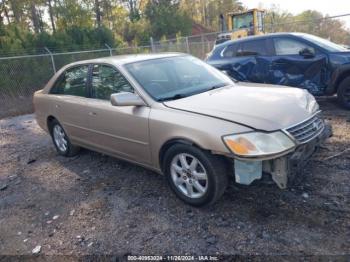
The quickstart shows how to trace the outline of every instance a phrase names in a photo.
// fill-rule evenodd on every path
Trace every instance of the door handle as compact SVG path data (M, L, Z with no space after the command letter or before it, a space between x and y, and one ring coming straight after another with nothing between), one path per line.
M281 66L286 65L286 62L273 62L272 65L277 66Z
M94 112L89 112L89 115L91 116L95 116L98 115Z

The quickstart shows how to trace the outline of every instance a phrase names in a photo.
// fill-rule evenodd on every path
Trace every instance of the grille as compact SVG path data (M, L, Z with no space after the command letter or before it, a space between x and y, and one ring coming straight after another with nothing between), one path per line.
M323 130L325 125L324 126L324 121L317 115L316 115L311 118L287 129L285 130L290 134L300 143L305 143L311 140L319 135Z

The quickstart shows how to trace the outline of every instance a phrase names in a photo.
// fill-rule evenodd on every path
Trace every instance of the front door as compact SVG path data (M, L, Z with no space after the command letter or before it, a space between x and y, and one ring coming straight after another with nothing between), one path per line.
M275 54L271 60L269 82L273 84L276 84L302 88L306 89L311 93L315 95L321 95L324 91L328 77L326 68L327 66L327 56L309 45L297 39L286 37L277 37L273 39ZM301 50L305 49L305 48L311 51L315 55L312 57L305 57L299 54Z
M151 162L149 139L149 120L150 108L146 106L113 106L110 102L110 98L111 94L122 92L134 92L133 88L123 75L114 67L107 65L101 65L95 64L92 69L91 88L91 98L88 106L89 114L89 128L93 134L90 140L94 146L118 155L121 157L147 164Z

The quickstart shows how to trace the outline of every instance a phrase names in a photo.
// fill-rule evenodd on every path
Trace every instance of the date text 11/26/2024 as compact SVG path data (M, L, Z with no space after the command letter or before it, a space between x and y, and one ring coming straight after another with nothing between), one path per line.
M181 256L183 255L175 256L177 255L171 256L152 256L139 255L141 256L133 255L129 255L127 258L128 261L217 261L219 260L218 257L214 256L203 255L195 256L190 255L188 256Z

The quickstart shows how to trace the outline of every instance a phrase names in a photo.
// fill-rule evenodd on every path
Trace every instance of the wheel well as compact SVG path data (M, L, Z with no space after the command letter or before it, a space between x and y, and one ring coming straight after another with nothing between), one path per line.
M170 140L163 144L163 145L160 150L159 155L159 160L160 166L162 171L164 171L164 166L163 168L164 163L163 162L165 154L165 153L169 148L175 144L183 144L193 146L197 148L208 152L211 153L210 150L204 149L198 145L194 142L190 140L179 138L178 139L174 139ZM225 157L221 155L217 155L218 157L223 159L223 160L227 166L227 168L231 168L230 161Z
M52 121L56 119L55 117L51 116L50 115L47 119L47 126L49 131L51 132L51 125Z
M161 169L162 171L163 169L163 162L165 153L169 148L175 144L183 144L198 147L196 148L202 149L202 148L193 142L189 140L185 139L178 138L180 139L174 139L170 140L165 143L164 143L159 152L159 161Z
M196 147L199 149L212 153L208 150L202 148L192 141L185 139L174 139L167 141L161 148L161 149L159 153L159 161L162 172L164 172L164 161L163 163L165 153L169 148L175 144L184 144ZM225 165L225 167L232 175L233 173L233 169L232 160L230 160L226 157L222 155L215 155L222 160Z
M350 69L348 70L347 70L341 73L338 77L335 84L335 92L337 92L339 86L344 79L350 76Z

